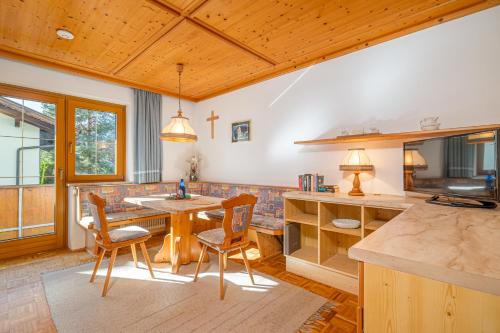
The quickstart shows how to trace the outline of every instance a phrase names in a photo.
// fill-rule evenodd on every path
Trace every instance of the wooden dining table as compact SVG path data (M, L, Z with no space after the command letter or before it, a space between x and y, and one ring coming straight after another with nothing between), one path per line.
M198 212L212 210L221 208L221 202L225 199L221 198L196 195L190 195L190 198L176 200L172 199L173 195L167 193L165 194L154 194L146 196L134 197L126 197L123 201L130 203L157 210L170 213L171 218L170 231L165 237L161 248L154 258L154 262L171 262L172 266L172 273L178 273L180 266L198 260L201 252L201 246L196 237L192 232L192 226L191 215Z

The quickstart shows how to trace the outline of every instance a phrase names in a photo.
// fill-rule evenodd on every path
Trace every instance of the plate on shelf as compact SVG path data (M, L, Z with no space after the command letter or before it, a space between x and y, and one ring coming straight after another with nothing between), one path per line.
M335 226L339 228L350 229L354 229L359 228L361 223L360 222L359 220L351 219L334 219L332 222L334 225Z

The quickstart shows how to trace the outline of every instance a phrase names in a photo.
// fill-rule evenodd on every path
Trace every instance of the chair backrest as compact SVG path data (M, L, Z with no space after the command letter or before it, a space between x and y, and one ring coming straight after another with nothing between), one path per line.
M223 227L225 235L224 240L224 246L228 247L237 243L241 242L243 243L248 241L248 229L252 219L254 207L257 201L257 197L249 194L242 194L238 196L227 200L224 200L221 204L225 211L223 222Z
M88 195L89 205L90 211L93 217L95 228L98 232L97 240L102 240L106 244L111 243L108 232L108 227L105 210L106 200L95 194L91 192Z

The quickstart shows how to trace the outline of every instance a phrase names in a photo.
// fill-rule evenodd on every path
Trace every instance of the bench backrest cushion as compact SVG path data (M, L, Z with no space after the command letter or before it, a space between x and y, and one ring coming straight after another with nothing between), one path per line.
M244 193L255 195L258 199L257 203L254 208L254 214L283 218L284 205L283 192L298 190L296 188L261 185L248 185L210 182L196 182L194 183L187 183L187 192L190 193L229 199ZM142 209L142 207L124 202L124 198L128 197L141 196L158 193L175 193L179 184L175 182L169 183L141 184L129 184L83 185L78 187L80 199L81 217L90 216L89 204L87 194L92 192L106 200L106 213L108 214Z
M244 193L255 195L258 199L257 203L254 208L254 214L261 215L270 216L278 218L283 218L284 204L283 193L297 190L297 188L260 185L251 185L233 184L209 182L188 183L188 192L215 197L232 198Z
M128 197L141 196L158 193L175 193L177 189L177 183L157 183L153 184L129 184L95 185L84 185L79 187L81 217L85 217L90 215L89 203L87 195L90 191L106 200L106 206L105 210L107 214L143 209L142 207L124 202L124 198Z

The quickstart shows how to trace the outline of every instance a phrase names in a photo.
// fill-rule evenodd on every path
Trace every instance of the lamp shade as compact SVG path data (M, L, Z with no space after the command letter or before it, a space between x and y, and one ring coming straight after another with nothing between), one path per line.
M179 109L177 116L171 117L170 123L163 128L160 135L160 139L165 141L180 142L197 142L197 136L188 121L189 119L183 116L181 111Z
M417 168L423 169L427 168L427 162L417 149L406 149L404 153L404 164L405 168L414 169L419 169Z
M472 144L478 144L491 142L495 142L495 138L496 134L493 130L488 132L476 133L468 135L467 138L467 143Z
M349 149L347 155L344 159L342 163L339 167L340 170L345 171L368 171L373 170L373 166L370 161L370 160L365 151L364 148L357 148L355 149Z
M181 108L181 75L183 71L183 63L178 63L176 67L178 74L178 89L179 87L178 96L178 108L177 115L171 118L171 120L169 124L163 128L160 135L160 139L164 141L181 142L197 142L197 137L192 127L190 126L188 118L183 116Z

